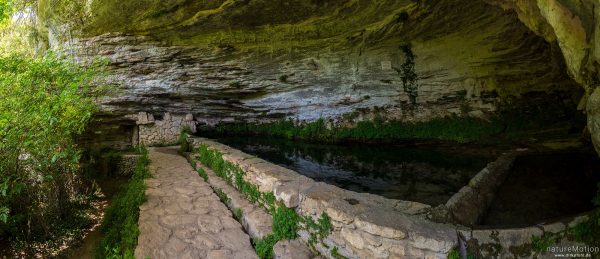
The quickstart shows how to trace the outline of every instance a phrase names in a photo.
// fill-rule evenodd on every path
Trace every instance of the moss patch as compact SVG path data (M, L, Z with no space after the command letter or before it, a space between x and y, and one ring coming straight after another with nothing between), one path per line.
M139 151L142 155L138 161L136 168L132 177L124 188L124 191L116 195L111 206L107 209L105 217L100 229L105 236L100 242L96 250L96 258L134 258L134 251L137 245L137 241L139 233L138 225L139 211L139 207L145 200L145 187L144 179L150 175L147 166L149 162L147 151L143 146Z

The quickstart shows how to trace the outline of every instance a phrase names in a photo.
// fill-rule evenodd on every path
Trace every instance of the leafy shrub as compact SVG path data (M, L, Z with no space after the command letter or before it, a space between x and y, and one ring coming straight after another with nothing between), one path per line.
M264 259L269 259L273 258L273 246L280 240L278 239L277 239L275 235L272 234L267 236L262 239L254 240L253 242L255 250L259 258Z
M78 186L81 181L79 162L81 151L75 140L85 129L96 107L92 99L101 93L100 88L91 87L99 71L100 63L84 68L50 54L39 58L31 58L18 55L0 56L0 140L0 202L0 234L15 240L47 239L53 236L61 222L69 221L74 214L75 198L80 195Z
M278 206L272 213L272 217L273 221L272 228L274 235L279 239L292 239L296 238L298 226L299 217L293 209L288 208L284 206Z

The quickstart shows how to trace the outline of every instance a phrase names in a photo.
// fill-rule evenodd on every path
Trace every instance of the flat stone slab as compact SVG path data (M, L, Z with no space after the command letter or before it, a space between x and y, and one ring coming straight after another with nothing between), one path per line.
M177 154L178 147L162 147L160 148L149 148L150 170L152 177L146 180L147 187L146 192L147 201L140 206L139 230L138 245L135 251L135 258L258 258L251 245L249 236L244 232L240 223L235 220L230 211L219 199L208 184L204 181L184 158Z
M276 243L273 249L273 259L308 259L315 258L312 253L309 249L302 241L298 239L292 240L282 240Z
M263 208L251 203L236 189L219 177L215 175L213 171L207 167L199 163L196 164L206 171L209 178L209 182L212 187L220 189L229 197L230 201L227 205L232 210L241 209L242 213L240 221L246 231L252 239L260 239L272 233L272 217Z

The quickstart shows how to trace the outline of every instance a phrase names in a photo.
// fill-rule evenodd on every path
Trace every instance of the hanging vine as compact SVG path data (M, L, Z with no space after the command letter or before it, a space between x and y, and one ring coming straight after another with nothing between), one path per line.
M416 105L416 99L418 96L418 76L415 70L415 61L414 63L415 56L410 45L406 44L399 47L403 52L405 56L405 60L403 64L398 68L394 67L393 69L400 75L404 92L409 96L410 101L412 105Z

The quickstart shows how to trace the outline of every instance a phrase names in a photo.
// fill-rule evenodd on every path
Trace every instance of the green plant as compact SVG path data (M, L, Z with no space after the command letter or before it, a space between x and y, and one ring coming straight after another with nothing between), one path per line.
M346 258L346 257L340 254L339 255L338 249L337 247L333 247L330 252L331 256L336 259L342 259Z
M259 258L264 259L269 259L273 258L273 246L279 241L276 237L275 235L269 235L265 237L264 238L253 241L254 247L257 254Z
M399 47L403 52L405 56L405 60L400 68L394 68L398 73L400 75L403 87L404 93L408 94L411 104L415 105L418 94L418 82L417 84L418 77L416 73L414 60L415 58L414 54L410 45L406 44Z
M287 82L289 76L285 74L280 76L278 77L280 78L278 78L280 82L285 82L283 83Z
M318 220L315 223L310 216L302 217L297 214L294 209L288 208L282 204L277 202L274 194L270 192L260 192L257 186L251 184L244 180L245 172L236 165L224 160L221 153L211 148L207 144L202 144L197 148L198 157L202 163L211 168L215 174L223 179L231 185L237 188L249 201L262 206L272 215L273 223L272 228L274 233L254 242L253 243L260 258L272 258L272 248L279 240L296 238L298 230L302 227L300 223L304 223L303 225L311 234L312 239L322 241L330 232L333 227L329 217L326 213L322 213ZM228 199L220 189L215 188L215 191L222 201ZM234 216L237 218L238 211L234 209ZM241 211L239 211L239 218L241 218Z
M238 81L234 81L229 83L229 87L236 88L241 88L242 86L240 82Z
M422 122L387 121L378 117L369 121L360 121L352 127L327 127L324 118L312 122L300 123L295 122L291 119L285 119L273 122L260 124L246 123L232 123L216 125L215 132L222 135L234 134L263 135L330 143L359 141L368 142L393 142L398 140L415 139L447 140L461 142L473 142L501 134L509 139L519 137L518 133L530 129L535 129L547 122L537 114L526 114L512 112L502 115L495 116L486 120L478 118L451 116L434 118L428 121ZM345 118L349 119L357 117L359 113L355 111Z
M309 232L310 236L308 240L309 245L315 250L315 246L317 242L323 243L323 239L328 236L333 228L329 217L324 211L315 223L311 216L306 216L301 219L304 224L304 228Z
M299 220L300 218L293 209L288 208L284 206L279 206L273 210L272 215L273 219L273 223L272 227L274 235L279 239L292 239L296 238L297 234Z
M230 199L227 195L227 194L222 191L222 189L214 187L213 189L215 193L224 204L228 205L230 203Z
M596 207L592 212L588 214L588 218L584 221L570 229L567 230L567 235L577 241L585 243L591 245L600 246L600 181L597 185L597 193L592 201Z
M190 126L188 126L186 125L180 129L179 138L178 136L177 144L180 145L184 143L188 135L192 133Z
M544 252L548 249L547 248L553 245L557 242L559 238L558 236L553 234L554 233L545 233L541 236L532 236L531 239L531 243L534 250L538 252Z
M139 217L139 207L145 200L145 188L144 179L150 175L147 166L149 162L147 151L144 147L140 147L139 151L142 155L137 164L133 175L122 192L117 194L113 200L112 205L107 209L104 220L100 228L104 236L96 250L96 258L133 258L133 252L137 244L137 240L139 233L137 222Z
M82 149L78 144L77 139L85 130L96 108L93 98L102 94L104 87L94 87L93 82L102 71L102 64L96 63L86 68L76 65L53 54L35 58L15 54L5 55L0 53L0 140L0 227L0 236L16 242L30 243L57 238L62 231L59 227L72 220L79 209L79 203L75 198L85 194L82 187L80 161Z
M205 180L203 181L208 181L208 175L206 171L204 169L200 167L198 167L197 170L198 174Z
M461 259L461 257L459 253L456 249L452 249L448 254L447 258L450 259Z
M234 218L238 221L241 221L243 217L243 210L240 208L236 208L233 210L233 214Z

